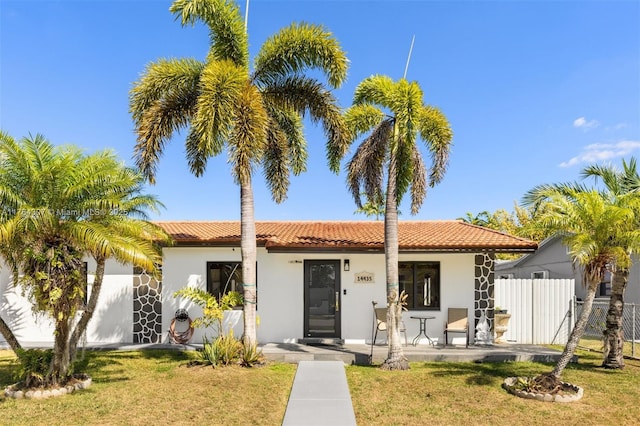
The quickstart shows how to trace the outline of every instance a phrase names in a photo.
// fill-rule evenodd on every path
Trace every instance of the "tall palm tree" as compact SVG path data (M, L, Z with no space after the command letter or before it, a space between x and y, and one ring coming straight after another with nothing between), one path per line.
M624 295L629 277L629 268L622 265L614 265L610 301L606 319L606 326L604 332L604 352L603 367L615 369L620 369L624 368L623 348L624 344L623 321ZM632 157L628 164L623 158L622 162L623 168L621 170L611 165L592 165L585 168L582 172L582 178L593 177L601 181L612 196L625 196L631 194L640 195L640 176L637 170L637 160ZM626 247L627 252L631 255L638 252L640 247ZM636 226L640 227L640 216L638 214Z
M439 109L423 104L423 93L417 82L410 82L403 78L396 82L387 76L375 75L364 79L356 88L352 107L345 112L345 119L353 141L368 133L347 165L347 185L358 207L362 208L361 191L369 200L380 198L383 193L383 182L386 173L385 228L386 287L388 304L389 354L381 368L391 370L409 368L403 353L399 331L403 302L399 288L398 265L398 205L406 191L411 192L411 213L416 215L426 195L427 186L433 186L440 182L446 170L452 138L452 131L446 118ZM419 138L423 140L431 155L432 163L428 175L422 155L416 142Z
M48 313L55 321L54 356L47 382L54 383L64 380L74 359L77 342L92 316L99 296L105 260L111 257L123 263L131 263L152 272L162 257L154 241L166 237L162 229L143 219L146 209L155 209L159 204L155 198L141 193L145 180L141 174L123 165L112 152L107 151L85 156L80 149L72 146L56 147L40 135L16 141L2 132L0 136L0 204L4 213L0 222L0 245L13 248L13 254L7 260L14 273L14 281L22 285L30 296L36 311ZM98 270L89 305L74 328L77 311L84 297L83 258L86 254L92 256L98 261ZM24 275L18 280L18 270Z
M339 171L339 158L349 146L336 98L318 78L305 75L310 70L320 71L310 75L325 75L330 88L339 87L346 77L347 59L334 37L320 25L294 24L282 29L266 41L253 61L253 70L249 65L248 38L238 6L230 0L176 0L170 9L185 25L203 22L210 30L210 48L206 60L186 59L159 60L149 65L130 93L130 107L137 135L135 154L137 164L152 183L164 146L178 129L189 128L185 142L188 165L195 176L204 174L208 159L227 149L235 182L240 186L241 216L241 247L244 308L244 339L246 344L256 344L256 243L252 178L253 170L261 165L274 200L279 203L286 198L290 173L297 175L305 170L307 154L301 119L306 113L315 122L322 122L328 140L327 147L331 170Z
M583 283L587 292L582 311L570 335L564 350L552 372L538 376L535 381L540 385L555 388L559 383L561 375L571 359L585 328L591 311L597 288L606 270L613 264L628 267L630 260L626 247L637 244L639 234L635 227L638 202L636 198L626 196L612 197L607 193L589 189L577 183L558 185L541 185L530 190L523 198L523 204L544 208L536 219L538 226L554 234L561 235L574 264L582 269Z

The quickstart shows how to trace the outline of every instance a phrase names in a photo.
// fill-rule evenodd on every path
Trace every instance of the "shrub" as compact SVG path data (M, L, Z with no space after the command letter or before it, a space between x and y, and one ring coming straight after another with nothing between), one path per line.
M264 356L261 350L259 350L256 344L249 344L245 343L242 349L242 353L240 362L242 366L251 367L255 365L259 365L264 363Z
M240 361L243 350L242 342L235 338L234 338L232 333L219 336L210 342L205 336L203 340L203 347L198 351L201 359L201 363L215 367L221 365L228 365L233 363L237 363Z
M53 357L53 349L48 349L44 350L40 349L19 349L16 353L17 357L18 367L15 373L15 379L26 387L38 387L47 385L49 381L48 378L51 371L51 364Z

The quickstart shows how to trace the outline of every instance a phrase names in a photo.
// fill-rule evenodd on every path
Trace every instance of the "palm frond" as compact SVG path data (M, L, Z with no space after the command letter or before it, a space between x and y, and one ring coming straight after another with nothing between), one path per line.
M378 107L368 104L358 104L347 109L344 114L345 124L349 132L352 141L360 137L365 133L370 131L384 119L385 115Z
M230 60L239 67L248 69L248 40L243 19L238 6L235 1L227 0L175 0L169 10L181 20L182 25L194 25L198 20L208 26L210 31L210 50L207 61L224 60Z
M199 177L204 171L204 166L208 157L219 154L223 149L224 142L228 140L238 114L240 100L247 83L246 71L238 67L232 61L215 61L207 64L201 75L200 86L200 95L197 100L196 113L191 122L191 130L187 142L187 153L192 171Z
M382 121L372 132L370 136L361 143L351 159L347 164L347 186L351 193L358 208L362 208L361 195L361 188L363 188L366 196L371 200L381 198L384 173L384 166L388 151L388 140L392 136L393 128L393 121L388 119Z
M431 155L431 164L428 184L432 187L436 184L440 183L447 169L453 136L453 132L448 120L445 116L438 108L430 106L421 107L418 117L418 125L420 137L425 141Z
M204 64L190 59L183 60L162 60L149 65L142 77L134 86L130 93L130 111L133 117L137 140L134 150L134 156L138 167L149 180L154 183L157 164L167 141L171 138L174 132L187 125L196 112L196 103L200 92L199 83Z
M263 103L261 94L254 85L245 84L236 100L235 114L232 132L228 140L229 152L229 158L236 183L239 183L250 177L254 166L261 161L266 146L269 117Z
M417 214L426 196L427 189L426 170L423 158L417 146L413 145L411 165L412 164L411 198L411 214Z
M287 27L283 28L265 42L255 58L254 65L255 72L253 78L259 86L268 86L285 76L301 73L310 69L320 70L327 78L329 85L335 88L340 87L346 78L348 66L348 61L344 52L333 35L322 26L304 23L294 23Z
M290 159L288 141L287 135L274 124L269 130L267 140L267 144L262 161L264 176L273 198L275 202L280 203L286 199L290 181L289 177L290 173Z
M387 108L391 108L391 99L390 94L394 91L395 84L390 77L382 75L372 75L359 83L355 90L353 100L353 105L368 104L378 105Z

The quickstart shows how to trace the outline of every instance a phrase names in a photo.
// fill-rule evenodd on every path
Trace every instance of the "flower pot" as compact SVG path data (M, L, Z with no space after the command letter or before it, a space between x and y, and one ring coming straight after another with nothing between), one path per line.
M494 316L495 343L506 343L506 338L505 340L504 334L508 329L508 325L511 315L506 313L495 313Z

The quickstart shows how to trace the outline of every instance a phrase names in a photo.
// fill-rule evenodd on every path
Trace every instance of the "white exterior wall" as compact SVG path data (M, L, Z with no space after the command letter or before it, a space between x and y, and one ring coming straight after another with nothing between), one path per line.
M87 342L106 343L131 342L133 338L132 331L133 313L132 282L132 267L128 265L121 265L114 261L107 261L103 283L96 311L86 331ZM31 311L32 304L26 297L22 296L22 288L13 286L11 272L4 264L0 264L0 313L12 330L21 344L38 343L53 343L53 322L48 316L41 314L36 315ZM91 260L85 259L88 264L88 280L89 294L94 280L95 262ZM5 341L0 335L0 343Z
M258 342L294 342L303 337L304 305L304 260L340 260L342 266L344 259L350 259L350 272L341 271L341 338L348 343L369 343L372 335L373 315L371 300L377 301L379 307L386 306L385 254L360 253L356 254L340 253L309 254L291 253L269 253L262 247L257 251L258 277ZM400 261L440 261L441 291L441 309L437 311L411 311L403 313L409 342L418 334L419 322L409 317L417 312L436 317L427 321L427 334L435 340L442 341L447 307L468 307L470 315L471 331L473 335L474 281L474 254L443 254L405 253L400 255ZM193 319L202 312L185 299L173 298L173 292L187 285L206 288L206 262L240 261L240 248L195 248L171 247L164 250L162 301L163 341L167 341L169 327L176 309L186 307ZM87 343L131 343L133 339L133 278L131 265L122 265L110 260L106 266L104 281L96 310L87 330ZM0 315L10 325L20 343L53 343L53 327L50 319L31 313L31 303L21 295L21 289L13 288L9 268L0 267ZM243 331L242 310L230 311L235 335L240 337ZM364 284L354 283L354 275L360 272L374 273L375 282ZM201 343L204 335L211 337L216 333L212 330L196 330L192 342ZM94 279L95 262L88 260L89 293ZM451 343L463 343L464 337L452 336Z
M378 301L379 306L386 306L386 287L384 254L315 253L311 254L289 253L269 253L263 248L257 248L258 282L258 339L260 343L273 342L295 342L303 337L304 317L304 260L340 260L342 266L344 259L350 259L350 272L341 271L341 337L348 343L361 343L370 342L373 322L372 300ZM177 299L172 296L175 291L185 286L195 286L206 289L206 262L240 262L240 250L228 248L172 247L164 249L163 272L163 329L168 330L175 311L179 308L186 308L192 318L201 316L201 309L185 299ZM434 339L441 340L448 307L468 307L471 318L474 306L474 254L400 254L400 261L440 261L442 305L440 311L418 311L437 318L427 321L427 334ZM403 312L409 341L419 333L419 321L409 317L417 311ZM354 274L367 271L374 274L376 282L369 284L354 283ZM195 331L193 342L201 342L204 335L211 337L215 335L215 328ZM242 333L241 311L233 311L237 321L234 327L234 334L239 337ZM462 342L465 337L459 337L454 343Z

